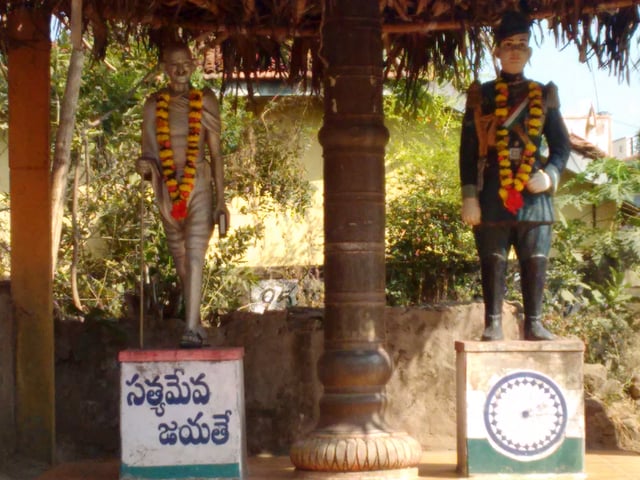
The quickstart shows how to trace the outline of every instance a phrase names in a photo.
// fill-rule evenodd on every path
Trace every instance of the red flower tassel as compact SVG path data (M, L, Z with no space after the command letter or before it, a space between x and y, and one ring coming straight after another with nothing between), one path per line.
M187 203L185 199L181 199L174 202L172 207L171 216L177 220L181 220L187 217Z
M520 209L524 204L523 198L521 192L514 189L507 190L508 194L507 198L504 204L508 211L515 215Z

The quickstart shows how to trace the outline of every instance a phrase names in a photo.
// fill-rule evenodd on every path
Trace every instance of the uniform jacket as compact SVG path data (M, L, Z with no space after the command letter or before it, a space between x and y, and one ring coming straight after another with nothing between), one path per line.
M481 224L493 224L523 222L552 223L554 219L552 197L558 185L560 175L566 165L571 150L568 132L560 114L557 87L552 83L542 86L543 98L543 121L542 134L534 139L537 148L532 174L539 169L543 169L551 177L552 185L550 190L536 194L529 193L525 188L523 193L524 206L514 215L505 208L498 192L500 186L499 173L495 143L495 80L481 84L476 82L469 88L465 113L462 128L459 164L463 198L478 196L481 208ZM503 74L503 78L509 85L508 107L512 109L518 105L528 96L529 80L510 76ZM512 128L509 134L509 146L522 146L522 140ZM546 139L548 150L548 158L543 158L539 152L542 136ZM519 120L521 130L526 132L527 109ZM486 160L482 160L481 150L482 142L486 142ZM480 117L480 125L475 125ZM482 132L479 139L478 131Z

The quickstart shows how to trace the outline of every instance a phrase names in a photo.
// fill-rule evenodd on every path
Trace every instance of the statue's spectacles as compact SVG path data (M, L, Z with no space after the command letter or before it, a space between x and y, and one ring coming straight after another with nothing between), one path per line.
M528 42L511 42L507 40L500 44L500 48L506 51L510 51L525 52L530 48Z

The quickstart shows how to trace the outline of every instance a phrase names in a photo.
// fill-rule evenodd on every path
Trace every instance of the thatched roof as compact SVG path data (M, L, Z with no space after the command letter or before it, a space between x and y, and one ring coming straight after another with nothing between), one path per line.
M379 0L382 15L387 75L414 77L426 73L437 78L456 78L460 73L478 70L484 46L490 38L489 28L497 22L505 10L524 6L533 18L547 21L559 45L575 44L577 57L584 61L590 57L596 59L598 66L609 68L612 73L623 76L637 59L629 59L630 40L638 25L640 0ZM222 58L219 66L228 78L241 72L247 76L266 71L287 76L292 80L313 76L319 78L320 62L313 62L317 59L322 13L322 0L83 0L84 20L94 39L94 52L100 57L109 41L127 41L132 34L155 43L169 31L187 39L199 41L199 45L218 48ZM69 17L72 0L26 0L26 3L50 9L61 18ZM20 2L0 0L0 14L5 14L8 7Z

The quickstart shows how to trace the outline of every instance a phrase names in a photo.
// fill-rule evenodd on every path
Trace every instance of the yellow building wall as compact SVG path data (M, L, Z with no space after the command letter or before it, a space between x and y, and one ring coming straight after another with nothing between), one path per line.
M270 214L265 220L265 236L250 248L245 258L246 266L253 267L308 266L324 265L323 188L323 171L322 148L318 140L317 133L322 123L322 109L318 102L310 102L309 108L305 110L303 122L308 127L303 135L307 135L304 140L305 148L300 159L304 172L304 180L309 181L312 187L312 198L310 207L302 218L284 213ZM252 216L240 214L243 204L241 200L235 200L230 204L231 228L244 225L250 225L254 220ZM282 114L282 122L300 121L300 118L292 118Z

